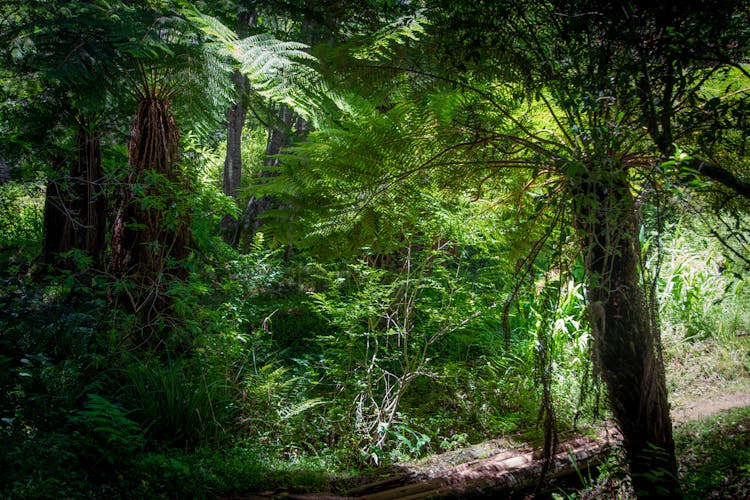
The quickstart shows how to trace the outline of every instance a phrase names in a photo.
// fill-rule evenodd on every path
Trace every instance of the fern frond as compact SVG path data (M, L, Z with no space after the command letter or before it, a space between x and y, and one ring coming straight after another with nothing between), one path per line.
M287 420L293 417L325 403L323 399L319 397L308 399L298 403L284 407L279 410L279 414L280 420Z
M300 226L305 228L306 243L313 244L346 234L346 239L354 245L382 248L397 240L406 227L416 230L424 225L435 211L457 199L481 196L483 189L503 189L494 173L499 165L517 167L521 175L503 176L512 179L528 179L525 171L540 163L534 150L512 142L508 137L516 137L515 128L534 125L507 119L477 94L448 86L421 87L406 79L391 93L391 105L386 109L379 103L355 94L339 95L340 113L332 124L312 133L308 141L285 150L279 176L256 188L261 192L282 197Z
M217 19L199 12L195 7L186 12L186 16L212 41L216 51L232 58L240 70L248 79L254 92L273 102L284 104L315 125L323 115L323 108L330 104L333 93L319 73L313 66L318 60L308 53L309 46L301 43L280 40L266 33L257 34L240 39Z
M295 66L295 62L317 60L304 50L308 48L305 44L294 42L287 42L278 40L267 34L258 34L240 40L233 49L233 53L241 65L241 70L252 80L262 80L267 77L286 68Z
M369 37L369 43L360 43L352 51L352 55L355 59L374 62L392 59L396 48L407 44L411 41L418 41L425 33L425 27L429 21L420 10L413 15L402 17L389 24Z
M229 28L216 18L202 13L194 6L187 6L182 10L185 17L201 30L208 38L213 40L228 49L235 45L239 41L235 32Z

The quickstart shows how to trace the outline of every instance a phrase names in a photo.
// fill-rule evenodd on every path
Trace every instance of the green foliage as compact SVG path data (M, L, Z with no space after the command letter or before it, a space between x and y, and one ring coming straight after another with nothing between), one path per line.
M316 442L327 429L319 427L324 423L320 411L326 403L321 397L310 397L316 382L310 378L311 373L302 371L300 375L291 374L287 369L266 365L258 368L257 372L245 374L241 383L242 396L238 404L240 412L239 429L242 434L267 447L281 451L283 456L293 460L298 459L301 451L315 453L318 447ZM305 430L305 425L311 425L310 429Z
M89 394L83 408L74 414L69 420L75 429L74 434L75 439L83 446L82 455L78 458L91 460L92 466L104 461L111 465L119 465L130 460L132 456L141 450L145 443L141 428L129 418L120 404L111 402L97 394Z
M552 498L556 500L566 499L597 498L607 498L623 500L633 498L632 486L624 470L624 458L622 449L615 448L608 453L604 462L597 467L595 471L588 469L584 472L575 467L580 484L558 489L563 491L552 493Z
M131 418L147 431L151 438L176 447L189 448L208 443L217 443L222 437L224 424L229 423L230 396L228 383L222 375L214 372L219 367L213 366L202 367L200 358L193 360L144 361L135 359L124 369L123 399L131 410Z
M395 59L394 54L398 49L412 41L418 40L425 32L423 25L427 21L419 11L414 14L398 18L363 40L358 40L358 44L352 51L352 56L356 59L369 62L383 61L388 62Z
M445 213L464 206L464 194L476 186L477 198L481 198L483 189L496 186L489 180L494 161L472 149L486 140L472 131L478 112L488 104L469 92L439 87L424 89L403 81L385 104L354 94L343 95L335 124L311 133L308 141L287 149L278 176L258 188L260 194L269 194L283 198L302 233L296 244L317 249L323 246L341 248L341 243L327 244L345 239L352 249L367 247L376 252L386 252L399 247L403 226L418 228L420 220L430 220L433 214ZM452 123L468 121L466 128L455 128Z
M691 364L701 379L725 381L748 374L745 335L750 329L747 288L742 284L746 207L704 176L696 162L701 154L726 164L745 166L747 73L741 64L725 71L695 66L692 54L736 55L739 17L730 19L731 34L691 23L697 14L674 12L674 27L647 24L623 37L622 11L594 17L605 6L563 3L530 4L521 9L511 2L476 5L428 1L428 10L396 19L391 14L414 9L409 2L376 2L323 13L314 5L278 7L310 13L304 20L278 17L276 7L259 8L253 34L241 40L213 14L247 7L230 2L149 1L11 2L1 5L0 152L18 181L0 185L0 497L239 497L257 488L321 489L335 469L398 462L497 436L537 434L541 416L565 429L597 416L600 391L592 371L583 271L577 262L569 209L585 212L576 222L590 225L614 213L591 196L570 197L577 186L630 178L642 209L650 211L646 194L666 188L681 201L677 214L708 201L723 209L702 231L732 244L723 251L681 226L654 224L664 258L643 271L661 270L658 288L670 367ZM161 226L144 248L167 264L142 279L112 279L105 264L94 270L92 257L76 249L61 256L76 271L37 270L33 265L42 237L40 169L67 182L63 167L72 159L72 126L84 120L102 138L105 178L95 179L107 200L123 187L112 180L128 178L127 129L136 99L155 96L169 102L181 130L180 159L174 172L157 172L148 157L133 188L139 210L149 211ZM250 79L253 141L244 151L254 168L266 162L265 109L271 102L289 106L315 130L276 157L281 164L241 195L278 197L277 223L268 220L245 253L226 246L217 235L221 217L239 211L235 201L220 193L222 122L227 106L238 98L229 75L237 68ZM743 446L716 454L716 469L734 477L747 471ZM176 233L187 214L191 228L186 254L173 256L163 233ZM326 44L311 46L262 31L276 26L315 40L325 30ZM702 492L719 477L700 473L688 489ZM722 346L725 358L708 359L711 346ZM632 54L645 48L648 57L634 67ZM637 15L668 14L647 6ZM656 84L643 88L644 67ZM673 90L681 107L667 110ZM707 34L716 34L714 46L701 45Z
M688 424L678 431L676 442L681 456L681 468L683 487L686 498L694 499L711 497L734 498L745 496L748 490L748 471L750 471L750 436L748 432L749 414L747 409L737 409L710 417L705 420Z
M0 263L5 264L9 261L30 260L39 252L42 220L42 187L36 183L23 183L11 182L0 186Z
M108 355L116 344L102 330L104 326L100 322L104 313L103 287L99 287L95 281L90 281L87 288L74 279L52 281L46 284L33 283L28 277L4 276L5 290L0 296L6 316L0 319L0 352L5 360L6 373L2 411L3 416L12 419L14 428L52 431L65 423L68 413L76 409L79 396L94 389L102 380L101 373L112 358Z
M721 246L714 240L701 236L699 231L689 229L684 222L673 225L670 236L665 239L663 251L666 257L661 264L659 291L663 319L666 325L687 340L705 340L711 338L731 339L750 330L750 318L745 312L750 298L738 270L743 264L734 262L723 254Z
M239 39L235 33L216 18L202 13L194 7L185 10L187 17L213 42L206 45L228 58L232 58L242 74L248 78L253 92L273 102L284 104L309 121L322 117L318 109L320 105L328 102L330 90L317 72L310 65L317 60L307 52L308 46L298 42L278 40L268 33L255 34Z
M0 442L0 462L3 466L0 472L0 494L7 498L33 498L82 497L86 495L86 470L75 467L79 456L76 442L72 436L59 433L45 433L34 436L14 434L3 428L3 438Z
M408 408L402 404L416 386L432 384L441 378L435 359L439 355L438 344L455 333L469 329L480 312L473 309L487 299L462 283L462 267L446 257L456 248L444 240L436 249L430 248L429 237L406 239L406 247L391 256L384 268L364 263L350 264L344 269L332 266L319 268L318 280L324 284L321 291L310 293L316 310L328 320L329 331L316 337L323 349L321 361L327 368L322 384L340 387L340 396L349 408L347 424L364 456L375 462L422 452L432 439L412 425L415 408Z
M71 433L52 433L36 436L4 435L0 446L3 468L0 472L0 494L5 498L90 498L94 497L155 498L167 496L198 498L242 494L248 491L281 485L299 489L320 488L327 480L326 474L316 471L298 472L275 467L255 451L241 446L226 451L203 449L188 453L176 449L154 450L136 450L118 455L115 448L100 448L101 442L92 450L92 437L77 432ZM111 410L103 410L97 402L98 409L88 417L110 423ZM107 434L98 434L104 439L109 432L125 438L121 431L112 428ZM108 455L112 456L114 464L97 462ZM140 434L131 435L139 443Z

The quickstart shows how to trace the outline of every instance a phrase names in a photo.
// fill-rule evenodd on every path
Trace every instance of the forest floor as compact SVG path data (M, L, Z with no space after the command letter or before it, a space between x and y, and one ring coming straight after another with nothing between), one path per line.
M747 361L750 351L750 337L744 336L731 345L723 346L713 342L679 342L672 346L673 355L667 356L666 367L681 476L688 498L750 498L750 365ZM353 498L371 500L437 498L480 498L500 496L519 499L530 498L544 466L538 441L524 442L517 438L490 440L452 451L346 478L333 478L328 493L296 493L283 488L239 497L243 500L278 498L327 500ZM620 436L611 422L604 422L580 432L561 432L556 454L545 476L552 485L539 498L631 498L616 460L610 451L617 448ZM610 477L596 479L597 472L589 473L587 468L609 471Z
M499 494L507 498L531 498L543 464L538 446L515 443L506 439L496 439L381 470L374 474L335 480L332 489L341 493L294 493L283 489L256 493L236 498L246 500L257 500L275 498L332 500L349 499L370 500L440 498L482 498ZM609 451L618 443L619 435L612 425L606 425L581 434L561 434L557 453L545 477L555 480L554 490L549 489L537 498L579 498L559 494L572 477L574 487L580 474L587 466L596 467L607 459ZM693 427L732 409L750 407L750 391L745 390L744 384L733 384L724 390L707 386L691 391L680 391L672 412L677 434L682 428L691 439L697 434ZM731 434L749 432L747 419L718 427ZM601 486L582 498L595 498L600 494L613 494L612 488L619 488L610 481L602 492ZM740 477L734 491L748 491L750 480ZM695 462L693 450L697 445L691 442L686 444L694 466L701 466L705 463ZM704 426L712 430L717 426L709 422Z
M679 356L675 355L667 361L666 366L672 417L675 423L691 421L733 408L750 406L750 364L747 359L750 354L750 336L743 336L736 339L734 343L727 346L718 346L714 343L704 342L693 344L681 344L678 348Z

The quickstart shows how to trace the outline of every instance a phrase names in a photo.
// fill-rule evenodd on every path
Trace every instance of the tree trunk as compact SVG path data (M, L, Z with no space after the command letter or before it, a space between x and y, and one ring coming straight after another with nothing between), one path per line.
M74 249L80 250L92 258L93 267L99 267L105 244L105 200L102 194L102 156L99 136L84 123L80 123L76 135L76 146L73 160L69 164L69 176L53 179L48 182L45 199L43 262L67 269L78 270L78 262L60 259L59 255ZM66 162L59 158L53 161L54 170L62 171Z
M679 497L677 467L656 312L647 299L640 274L641 252L638 238L640 222L628 180L626 165L590 165L587 173L571 181L574 204L574 221L584 255L588 279L587 296L589 304L589 318L594 340L595 360L607 386L614 417L621 431L632 482L637 495L667 498Z
M280 162L273 156L280 153L283 148L291 144L291 135L290 131L295 119L294 114L288 107L282 105L279 110L279 126L275 126L270 130L266 150L266 157L264 161L264 167L271 167L278 166ZM242 218L241 227L245 240L250 242L263 223L263 215L272 207L273 197L266 195L259 197L252 196L249 200ZM264 169L259 172L259 177L269 177L277 174L268 170Z
M131 172L119 192L112 236L113 272L118 278L128 275L143 283L157 281L162 273L180 274L179 267L172 263L186 257L189 252L188 246L191 239L189 214L179 197L185 188L183 177L175 166L178 155L179 134L167 102L153 97L141 99L133 126L133 130L129 145L129 161Z
M238 193L242 178L242 136L248 108L246 95L248 83L247 79L240 71L235 71L232 77L237 97L236 102L231 105L226 114L227 122L227 140L226 154L223 172L222 186L224 194L233 198L239 205ZM233 246L237 244L239 221L236 216L227 214L222 218L220 229L224 241ZM237 19L237 33L240 38L246 37L250 27L255 24L255 16L247 12L239 12Z
M280 161L272 156L279 154L283 148L291 145L293 140L292 129L297 138L303 137L309 132L309 124L302 118L296 115L286 105L281 105L278 111L276 125L272 124L266 150L265 167L274 167L279 165ZM238 242L240 231L244 233L243 238L244 242L251 243L255 234L263 224L264 216L274 204L273 197L266 195L258 197L251 196L243 214L238 233ZM314 19L308 16L302 20L301 30L303 35L301 40L311 46L321 40L320 36L321 28L325 29ZM266 169L259 171L259 177L270 177L278 174ZM286 254L289 258L292 249L291 237L289 234ZM287 228L291 232L291 223Z
M241 94L244 93L245 76L236 71L233 78L238 93L241 97L227 111L227 145L222 186L224 194L233 198L239 204L238 191L241 183L242 171L242 135L247 111L247 107ZM238 226L239 222L235 216L227 214L222 218L220 230L224 241L233 246L237 245Z
M105 244L105 211L106 205L102 190L103 175L101 146L98 135L91 130L83 123L78 129L76 137L76 157L71 168L71 188L73 192L73 212L77 219L73 221L74 241L75 247L85 251L93 260L94 267L99 267Z
M63 176L62 172L65 168L65 160L60 157L52 158L51 166L55 176L48 180L45 192L43 227L43 239L41 260L44 265L57 266L62 264L59 260L58 255L73 249L73 241L72 218L70 214L70 194L67 188L67 182L63 182Z
M478 445L459 452L450 452L425 459L415 463L394 467L391 473L368 482L349 488L336 487L345 491L341 495L330 493L284 493L284 498L304 500L341 500L350 499L373 500L410 499L530 498L539 481L546 462L540 450L529 447L494 449L489 456L485 454L486 446ZM583 474L605 461L613 444L603 432L596 436L578 437L562 442L550 459L541 497L547 498L550 492L559 489L559 484L567 479L573 482ZM242 498L255 499L279 498L278 491L252 493Z

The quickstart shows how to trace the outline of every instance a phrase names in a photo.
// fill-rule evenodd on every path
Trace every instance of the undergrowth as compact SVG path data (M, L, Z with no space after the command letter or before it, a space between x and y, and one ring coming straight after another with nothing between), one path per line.
M747 390L750 384L750 290L742 277L743 267L727 257L717 240L702 236L685 224L677 224L670 232L664 243L664 259L660 273L659 300L661 307L662 335L670 396L673 408L698 395L706 395L719 392L728 393Z
M355 260L321 262L304 255L289 259L259 236L248 253L239 253L217 241L204 248L206 263L187 262L188 276L170 288L173 308L146 326L137 315L110 302L114 283L105 274L67 273L45 275L45 270L8 265L2 271L0 334L0 496L11 498L170 497L211 498L282 486L296 492L329 489L332 476L350 476L495 438L538 441L543 431L539 418L544 370L550 370L549 389L559 431L596 422L603 417L600 389L591 368L584 288L572 278L539 269L533 274L506 318L502 307L515 277L512 266L486 267L503 242L449 241L422 234L385 257L366 250ZM664 348L673 406L698 393L747 387L749 360L750 294L716 248L677 232L666 244L659 291L662 312ZM743 486L734 480L747 473L745 424L716 425L678 434L686 492L738 492ZM591 479L591 491L617 491L619 462L614 462L599 481ZM540 349L549 354L547 365L538 364ZM734 439L734 448L722 447L721 439ZM733 484L718 484L721 474Z
M720 498L747 498L750 493L750 408L746 407L726 411L695 422L688 423L678 427L676 433L676 441L680 463L682 483L686 499Z

